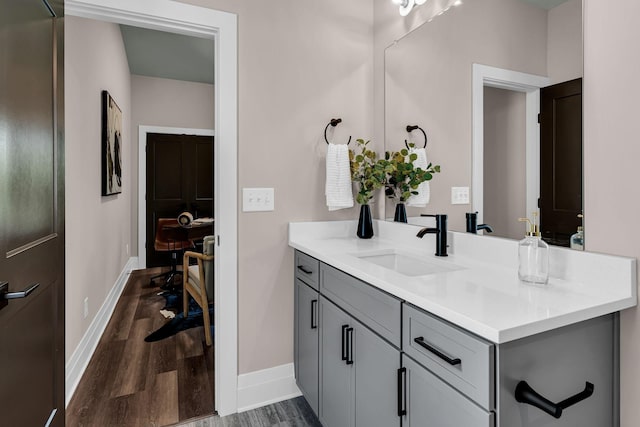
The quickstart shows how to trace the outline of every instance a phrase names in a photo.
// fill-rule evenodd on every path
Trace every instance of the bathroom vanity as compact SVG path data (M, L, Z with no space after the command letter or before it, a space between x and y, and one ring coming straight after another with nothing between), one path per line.
M375 221L376 235L371 241L355 238L355 222L338 222L290 224L289 244L296 249L294 262L295 310L294 361L297 384L324 427L371 426L531 427L548 426L614 426L618 424L618 372L617 311L636 305L635 260L554 248L551 255L551 280L546 287L533 287L517 281L517 242L450 232L450 257L435 257L433 237L415 238L416 227Z

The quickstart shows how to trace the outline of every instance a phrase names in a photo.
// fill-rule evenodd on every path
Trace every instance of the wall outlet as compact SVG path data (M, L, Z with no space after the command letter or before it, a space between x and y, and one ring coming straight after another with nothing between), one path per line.
M469 187L451 187L451 204L457 205L462 204L469 204Z
M274 211L274 188L243 188L243 212L266 211Z
M89 309L88 301L88 297L87 296L84 300L83 318L85 318L86 319L88 315Z

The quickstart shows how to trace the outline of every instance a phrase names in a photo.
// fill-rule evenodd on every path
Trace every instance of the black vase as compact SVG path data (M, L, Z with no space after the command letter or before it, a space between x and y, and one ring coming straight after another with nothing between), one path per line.
M374 236L373 229L372 218L370 209L369 205L361 205L359 220L357 230L357 235L359 238L368 239Z
M407 223L407 217L405 205L404 203L397 203L396 205L394 219L395 222L400 222Z

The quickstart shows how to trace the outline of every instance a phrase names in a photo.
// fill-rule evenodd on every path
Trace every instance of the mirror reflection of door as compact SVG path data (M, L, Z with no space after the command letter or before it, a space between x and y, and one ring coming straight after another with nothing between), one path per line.
M557 84L541 89L540 128L540 198L539 202L542 238L548 243L568 247L570 236L575 233L583 221L577 216L582 213L582 78Z
M213 217L214 208L213 199L213 136L182 135L149 133L147 139L146 232L147 267L168 266L171 262L169 252L155 252L153 243L155 238L157 218L177 218L180 213L186 211L190 212L194 218Z

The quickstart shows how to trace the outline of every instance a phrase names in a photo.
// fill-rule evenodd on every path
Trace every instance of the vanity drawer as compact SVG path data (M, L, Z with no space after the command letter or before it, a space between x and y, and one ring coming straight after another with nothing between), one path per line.
M399 348L401 343L401 301L366 283L325 264L321 264L320 292L337 305L394 345Z
M320 265L319 261L312 257L296 250L294 262L295 277L301 280L318 291L319 264Z
M491 410L495 408L494 355L494 345L468 333L463 330L406 303L403 307L403 330L402 349L407 354L465 395L487 410Z

